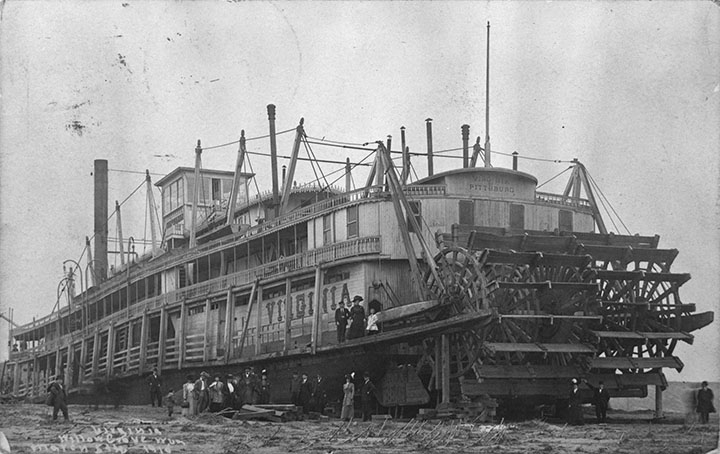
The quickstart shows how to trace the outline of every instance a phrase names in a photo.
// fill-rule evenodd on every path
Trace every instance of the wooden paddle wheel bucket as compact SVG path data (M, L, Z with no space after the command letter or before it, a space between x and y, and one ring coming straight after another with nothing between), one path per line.
M424 276L428 288L455 313L491 308L493 319L480 325L448 333L451 399L484 395L499 397L537 397L540 401L567 396L571 378L585 378L593 386L602 380L613 396L642 397L647 395L647 385L667 386L662 368L682 369L684 363L673 353L678 342L693 343L691 332L713 322L713 312L695 313L695 305L681 302L678 290L691 276L669 271L678 250L657 248L659 238L588 233L508 232L502 229L475 227L463 230L454 227L452 235L441 236L443 249L435 258L445 289L443 293L430 272ZM429 356L439 357L438 339L425 341Z

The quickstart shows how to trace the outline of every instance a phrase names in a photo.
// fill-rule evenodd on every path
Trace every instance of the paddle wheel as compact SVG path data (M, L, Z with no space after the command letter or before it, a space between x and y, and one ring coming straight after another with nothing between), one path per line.
M584 377L593 385L602 379L615 396L647 396L647 385L667 386L662 368L682 369L683 364L673 353L678 341L692 343L693 337L689 332L712 322L712 313L693 314L696 306L680 302L679 287L691 277L687 274L671 273L669 269L678 251L657 248L658 237L621 236L612 234L525 232L521 234L497 229L477 227L463 230L458 227L441 239L448 245L435 258L440 276L455 292L435 293L439 300L450 298L458 312L490 308L494 314L490 321L450 335L450 378L460 382L460 392L467 396L488 394L494 396L556 398L566 395L570 377ZM437 292L433 274L425 273L428 288Z

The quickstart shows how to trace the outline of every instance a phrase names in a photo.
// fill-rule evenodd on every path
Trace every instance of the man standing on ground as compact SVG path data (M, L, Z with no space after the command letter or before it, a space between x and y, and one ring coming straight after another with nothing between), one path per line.
M607 410L609 406L609 402L610 396L608 392L604 387L604 381L599 381L598 387L595 387L583 379L583 383L587 385L593 392L593 402L595 406L596 416L598 423L605 423L607 418Z
M209 404L208 384L209 374L203 371L200 375L200 378L195 382L194 389L197 405L196 410L196 414L202 413L208 408Z
M376 387L370 380L370 374L366 371L364 374L364 382L362 386L361 397L362 405L363 421L370 421L373 409L376 391Z
M62 411L65 421L69 421L67 403L67 393L64 384L64 379L62 375L58 375L55 380L49 385L47 390L51 395L53 407L53 421L57 420L58 412Z
M155 368L152 373L147 380L149 386L151 403L154 408L156 400L159 408L162 406L161 385L161 380L157 372L157 368Z
M714 400L713 392L708 387L708 381L703 381L701 385L701 389L697 393L697 412L700 413L700 421L703 425L709 422L709 413L713 413L716 411L713 404L713 398Z
M293 405L300 406L300 402L299 398L300 392L300 387L301 381L299 377L297 370L296 372L293 372L290 387L291 398L291 402Z

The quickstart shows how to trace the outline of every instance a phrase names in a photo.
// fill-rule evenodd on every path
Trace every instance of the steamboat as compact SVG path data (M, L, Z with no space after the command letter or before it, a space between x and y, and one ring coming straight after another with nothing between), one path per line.
M87 243L84 285L76 286L84 267L73 260L58 290L58 303L51 314L10 330L14 348L1 376L7 389L17 396L41 397L53 376L63 374L71 396L97 382L124 383L123 404L148 403L145 378L156 367L166 388L179 389L187 374L236 374L249 366L267 371L273 385L272 400L290 402L290 376L296 372L322 375L338 390L329 399L340 399L343 374L368 371L378 386L378 401L385 407L423 407L491 396L503 403L534 405L567 396L570 378L584 378L593 385L602 380L613 396L644 397L653 385L660 412L667 368L682 370L683 362L673 353L678 342L693 343L692 332L713 322L713 312L696 313L695 304L682 302L678 291L691 275L670 271L678 250L659 248L659 237L609 233L600 213L593 182L584 166L575 159L564 192L555 194L537 191L537 178L518 169L515 154L512 168L493 167L489 140L470 146L468 125L462 126L462 167L439 173L433 173L432 121L426 120L428 175L410 183L410 156L402 129L400 151L393 151L391 139L357 147L374 151L366 184L353 190L349 181L353 165L347 160L344 189L325 184L294 184L301 146L330 144L307 136L302 119L297 127L288 168L278 172L274 105L268 105L272 192L250 197L250 187L259 176L243 170L247 153L245 136L240 137L235 171L202 169L202 146L198 140L194 167L179 167L155 183L162 193L160 230L151 218L152 252L137 257L123 250L119 204L116 209L121 265L108 270L108 161L95 160L95 231ZM381 333L339 342L334 314L339 302L351 300L355 294L363 297L362 305L379 313ZM155 206L149 172L146 179L149 206Z

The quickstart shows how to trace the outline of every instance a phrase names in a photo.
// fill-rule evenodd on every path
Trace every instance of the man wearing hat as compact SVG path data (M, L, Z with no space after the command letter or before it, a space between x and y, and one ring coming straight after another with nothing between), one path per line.
M197 405L195 415L203 412L208 408L209 404L209 399L208 386L209 374L204 371L200 373L200 377L195 383L194 388L196 399Z
M569 409L568 414L568 424L575 425L584 425L582 410L582 402L581 398L577 379L573 378L571 382L572 386L572 389L569 395L568 400Z
M352 300L353 304L349 311L350 321L350 327L347 336L348 339L352 339L361 337L364 335L365 327L365 312L363 306L358 304L364 300L360 295L355 295Z
M51 382L46 391L50 394L50 401L53 407L53 421L57 420L59 411L62 411L65 422L69 420L67 402L67 393L64 384L64 378L62 374L57 376L55 381Z
M344 342L346 338L346 332L347 324L349 316L349 311L345 304L345 300L349 298L347 296L343 296L343 299L339 302L338 307L335 312L335 319L337 331L337 337L338 343Z

